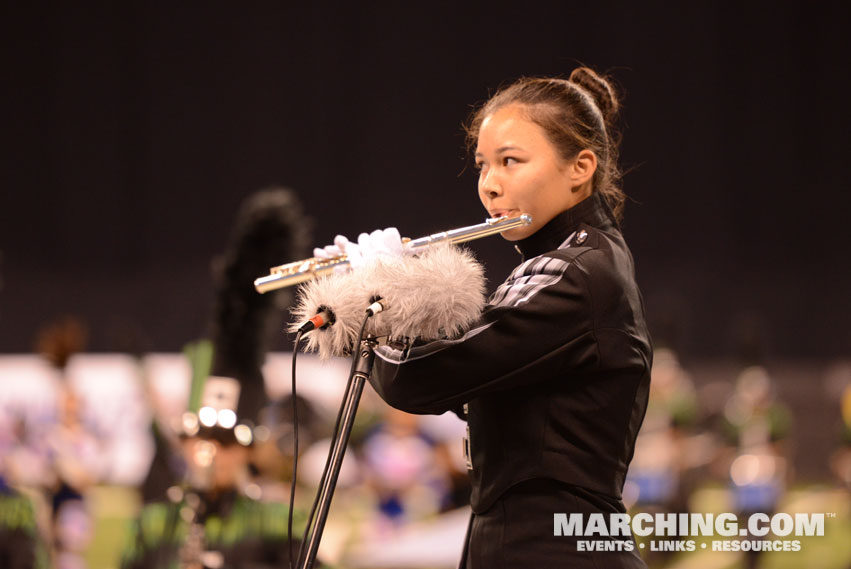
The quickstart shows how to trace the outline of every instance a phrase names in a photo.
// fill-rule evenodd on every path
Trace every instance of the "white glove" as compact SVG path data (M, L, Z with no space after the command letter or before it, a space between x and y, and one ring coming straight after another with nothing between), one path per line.
M381 257L389 258L402 256L410 252L409 248L403 243L398 228L392 227L384 230L376 230L369 234L363 232L359 235L357 243L350 242L345 236L337 235L334 240L334 244L314 249L314 256L320 258L330 258L342 255L346 255L352 268L357 269Z
M328 259L346 254L345 251L347 246L350 242L344 235L337 235L334 240L334 244L319 248L314 248L313 252L313 256L323 259Z

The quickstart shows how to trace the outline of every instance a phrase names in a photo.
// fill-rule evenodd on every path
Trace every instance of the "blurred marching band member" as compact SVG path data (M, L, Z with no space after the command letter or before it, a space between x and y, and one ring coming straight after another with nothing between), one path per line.
M269 188L252 194L240 207L225 250L213 263L215 296L209 341L196 342L187 349L193 373L189 405L178 428L179 444L165 431L158 439L158 458L152 465L146 485L148 502L141 511L123 560L123 568L157 568L226 569L280 567L288 560L287 507L266 498L252 477L254 429L267 402L262 367L271 337L286 301L286 294L258 295L252 286L253 278L284 258L302 255L310 222L304 215L299 201L293 191L282 188ZM157 424L156 428L161 430L168 425Z
M182 446L187 466L187 477L184 484L168 489L168 500L148 504L142 509L121 563L124 568L152 569L178 567L189 569L251 568L282 567L287 561L287 507L279 503L263 501L260 487L252 482L249 472L250 448L253 442L252 428L240 422L235 412L238 404L239 383L233 378L211 377L206 382L202 406L198 413L187 412L183 419Z

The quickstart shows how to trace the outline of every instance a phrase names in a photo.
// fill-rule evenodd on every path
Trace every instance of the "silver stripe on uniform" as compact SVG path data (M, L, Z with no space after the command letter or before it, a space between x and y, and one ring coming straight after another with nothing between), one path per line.
M551 257L539 256L526 261L516 268L503 284L498 287L489 300L487 307L514 307L527 302L544 288L556 283L568 268L570 262ZM376 355L387 362L396 364L423 358L467 340L483 332L496 322L493 321L467 331L462 337L451 340L438 340L409 349L406 359L402 359L404 352L386 345L378 347L375 351ZM576 232L573 232L558 248L562 249L569 247Z
M488 306L495 307L515 307L528 301L543 288L551 285L559 280L568 266L569 262L551 257L536 257L518 268L495 292L489 301Z

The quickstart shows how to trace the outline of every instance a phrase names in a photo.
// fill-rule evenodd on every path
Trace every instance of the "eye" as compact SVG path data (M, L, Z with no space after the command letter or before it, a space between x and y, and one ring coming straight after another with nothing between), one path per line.
M518 163L518 161L515 157L505 156L502 161L504 166L508 166L513 165Z
M476 169L480 171L484 169L485 165L484 166L484 161L478 160L477 160L474 165Z

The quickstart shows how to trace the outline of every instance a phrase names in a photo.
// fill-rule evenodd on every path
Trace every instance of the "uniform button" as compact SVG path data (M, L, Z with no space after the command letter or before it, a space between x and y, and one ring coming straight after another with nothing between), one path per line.
M585 242L588 236L588 235L587 231L583 230L581 230L577 235L575 239L575 244L580 245Z

